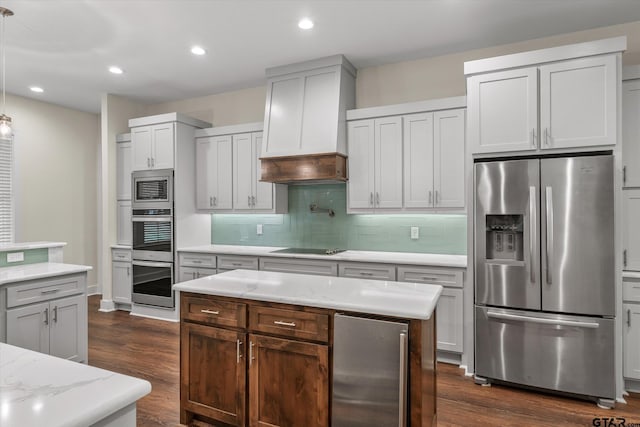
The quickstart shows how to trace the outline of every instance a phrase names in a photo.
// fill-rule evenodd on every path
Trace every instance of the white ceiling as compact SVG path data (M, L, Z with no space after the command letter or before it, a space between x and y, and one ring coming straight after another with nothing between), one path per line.
M546 36L640 20L640 0L326 0L322 1L284 0L4 0L0 4L13 10L16 16L6 18L6 92L91 112L99 112L101 93L119 94L144 103L155 103L201 96L264 84L264 68L342 53L358 68L516 42ZM297 27L298 19L309 15L315 22L315 28L306 32ZM188 51L196 43L209 51L205 57L196 57ZM126 72L117 77L106 70L111 65L120 65ZM28 89L35 84L46 91L36 95Z

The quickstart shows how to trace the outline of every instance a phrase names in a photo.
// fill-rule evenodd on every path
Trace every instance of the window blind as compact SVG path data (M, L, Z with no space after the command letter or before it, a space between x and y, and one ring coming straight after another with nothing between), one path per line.
M13 200L13 171L14 167L13 160L13 141L10 139L0 139L0 243L12 243L14 238L14 232L13 225L14 221Z

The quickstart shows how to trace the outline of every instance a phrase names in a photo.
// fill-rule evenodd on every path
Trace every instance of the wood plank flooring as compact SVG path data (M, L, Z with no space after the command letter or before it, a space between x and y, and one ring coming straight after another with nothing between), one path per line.
M138 402L138 427L179 426L179 324L132 316L123 311L104 313L98 312L100 296L90 296L89 301L89 364L98 367L148 380L152 385L152 393ZM594 426L594 417L621 417L626 419L626 425L633 423L640 425L640 394L629 397L627 406L619 403L614 411L600 409L593 403L500 386L484 387L475 385L472 379L464 376L464 372L453 365L438 364L438 426Z

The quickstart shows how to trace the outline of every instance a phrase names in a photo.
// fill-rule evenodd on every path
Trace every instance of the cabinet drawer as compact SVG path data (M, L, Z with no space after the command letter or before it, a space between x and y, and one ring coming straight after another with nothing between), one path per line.
M112 261L122 261L131 262L132 260L132 251L127 249L112 249Z
M182 294L181 310L183 319L195 321L215 325L242 328L246 328L246 304L226 301L217 299L213 297L199 296L194 296L190 294Z
M218 255L218 268L230 270L235 269L239 269L258 270L258 257L246 256L222 255Z
M396 269L394 265L358 263L341 263L339 265L339 276L345 277L370 279L396 281Z
M249 328L255 332L263 332L286 337L310 340L324 342L328 342L328 315L308 312L267 307L251 306L249 313Z
M179 265L182 266L199 267L212 268L216 268L216 255L212 254L198 253L179 253Z
M180 266L179 282L182 282L196 279L208 276L218 274L216 269L203 268L191 267L186 267Z
M69 276L52 279L31 281L7 287L7 308L28 304L55 299L66 296L80 294L86 291L86 282L83 276L76 275L74 276Z
M430 267L408 266L398 266L398 276L397 280L401 282L409 282L420 283L437 284L446 287L463 287L463 269L453 269Z
M260 270L280 272L284 272L319 275L332 276L337 276L338 268L337 262L314 260L286 259L264 257L266 258L260 258Z
M640 302L640 281L634 281L626 279L623 279L623 300L626 302Z

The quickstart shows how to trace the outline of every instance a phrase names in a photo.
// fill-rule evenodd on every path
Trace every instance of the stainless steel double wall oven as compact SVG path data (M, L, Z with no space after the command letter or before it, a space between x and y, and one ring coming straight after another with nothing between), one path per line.
M132 293L132 302L139 304L144 304L170 308L174 308L174 298L172 288L174 281L174 236L173 169L138 171L132 173L133 198L132 205L133 286Z

